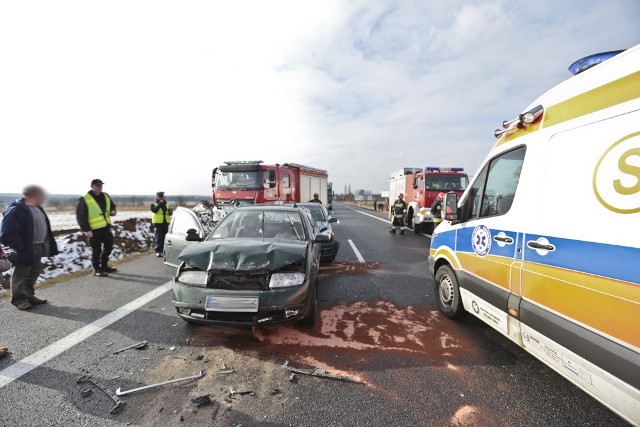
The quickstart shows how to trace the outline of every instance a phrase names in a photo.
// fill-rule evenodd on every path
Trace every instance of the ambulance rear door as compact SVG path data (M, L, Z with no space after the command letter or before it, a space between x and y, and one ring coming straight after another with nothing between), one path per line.
M522 301L520 313L525 347L587 390L603 398L612 394L611 390L600 386L593 369L565 350L559 350L559 345L640 390L640 266L640 111L635 110L557 133L549 138L543 176L544 186L541 202L543 209L541 228L535 233L528 233L525 238L522 277Z

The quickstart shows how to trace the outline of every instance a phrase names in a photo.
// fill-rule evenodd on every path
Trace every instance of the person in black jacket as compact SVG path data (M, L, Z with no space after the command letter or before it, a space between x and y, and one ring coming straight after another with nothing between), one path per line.
M46 192L40 187L33 185L25 187L23 191L23 197L9 205L4 212L4 216L0 229L0 242L14 251L8 258L14 266L14 270L11 280L11 303L21 310L29 310L33 305L46 303L48 301L36 297L34 287L42 269L41 258L57 255L58 250L47 215L40 205L46 200Z
M309 199L309 203L318 203L322 204L323 203L321 199L320 200L319 195L318 193L314 193L314 198L310 200Z
M115 204L108 194L102 191L104 182L98 178L91 181L91 190L83 196L79 198L76 209L76 217L79 225L82 231L89 240L92 250L92 264L94 271L94 275L100 277L105 277L109 274L118 270L108 265L109 257L113 248L113 234L111 230L111 217L115 216L117 212Z

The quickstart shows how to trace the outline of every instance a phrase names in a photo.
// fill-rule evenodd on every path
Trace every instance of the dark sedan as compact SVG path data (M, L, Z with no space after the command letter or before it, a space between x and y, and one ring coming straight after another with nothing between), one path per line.
M325 235L329 240L323 243L322 242L321 257L321 261L330 263L334 261L338 252L340 244L335 238L333 230L332 224L337 222L337 218L331 216L323 205L319 203L308 202L306 203L298 203L297 206L300 206L306 209L310 212L312 219L316 224L316 232L320 235Z
M317 285L322 243L328 240L326 235L318 234L306 210L300 207L263 205L238 208L227 215L206 238L202 227L194 213L188 209L178 208L174 213L165 244L165 263L175 274L173 285L173 301L179 315L188 322L245 325L257 325L295 321L299 320L311 325L315 323L317 311Z

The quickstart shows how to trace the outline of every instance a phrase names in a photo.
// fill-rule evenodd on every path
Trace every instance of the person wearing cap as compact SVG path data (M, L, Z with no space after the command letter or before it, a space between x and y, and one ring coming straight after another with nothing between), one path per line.
M322 204L323 203L321 199L320 200L319 195L318 193L314 193L314 198L310 200L309 199L309 203L318 203Z
M100 277L106 277L110 273L118 270L108 266L108 260L113 248L113 235L111 229L111 217L116 215L116 205L107 193L102 191L104 183L101 179L95 179L91 181L91 190L83 196L79 198L76 209L76 215L78 223L82 231L89 240L92 251L92 264L94 271L94 275Z
M434 219L433 218L434 226L434 230L442 221L442 214L444 194L442 191L437 196L433 203L431 207L431 213Z
M405 230L404 219L407 212L407 204L404 200L404 196L401 192L398 197L392 206L391 210L391 214L393 215L392 227L390 232L394 234L396 233L396 228L400 226L400 235L404 235Z
M157 257L162 257L162 253L164 248L164 241L166 236L173 211L168 202L166 201L164 192L156 192L156 200L151 204L150 209L153 214L152 217L152 223L154 228L155 238L155 245L154 249Z
M36 298L34 287L42 270L41 258L53 256L58 254L58 248L51 229L50 222L44 210L41 206L46 201L46 193L40 186L31 185L24 188L22 198L10 204L4 211L4 217L0 227L0 242L11 249L8 259L15 266L11 279L11 303L20 310L29 310L35 305L44 304L48 300Z

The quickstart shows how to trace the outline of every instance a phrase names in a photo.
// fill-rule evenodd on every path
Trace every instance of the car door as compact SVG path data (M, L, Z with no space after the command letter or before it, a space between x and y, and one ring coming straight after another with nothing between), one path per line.
M178 257L184 248L191 244L197 243L197 241L192 241L186 240L190 230L195 230L195 234L201 241L204 237L204 230L202 225L193 211L183 207L177 207L173 214L169 229L165 239L164 258L165 269L167 273L174 276L181 262Z
M499 154L488 162L477 177L463 203L465 221L457 231L457 246L456 250L464 276L462 297L465 308L501 332L507 335L507 314L509 297L513 293L520 294L518 250L521 246L521 235L518 222L509 212L514 202L526 151L526 146L521 146Z

